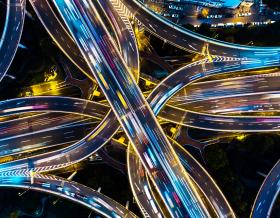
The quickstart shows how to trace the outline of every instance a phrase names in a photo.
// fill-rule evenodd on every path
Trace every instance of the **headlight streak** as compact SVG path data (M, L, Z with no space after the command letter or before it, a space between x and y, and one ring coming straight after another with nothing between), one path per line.
M151 165L156 167L158 163L154 155L160 147L158 147L158 141L164 141L165 137L160 135L160 131L151 129L151 131L148 126L144 127L150 130L146 132L142 126L140 120L131 113L126 116L126 110L132 107L128 99L124 93L125 93L120 84L118 84L119 90L116 95L121 102L115 101L117 110L124 114L121 118L128 127L129 131L134 136L141 135L139 141L144 144L149 143L146 140L147 136L156 145L156 149L152 147L152 150L147 148L147 153L143 153L148 157ZM100 59L94 59L100 55L99 53L89 57L90 61L99 72L102 72L102 60L105 59L109 61L105 64L107 68L114 70L121 71L123 67L117 63L119 62L115 59L110 62L109 54L104 50L101 49L101 53L105 55ZM279 64L279 60L268 60L270 59L262 61L258 60L241 60L241 64L249 65L253 68L263 66L273 66ZM99 45L85 41L80 33L77 33L78 39L84 50L88 52L95 53ZM71 9L63 11L76 22L80 19L78 12L76 12L71 0L65 0L65 4ZM197 79L221 72L224 72L220 69L212 69L214 70L209 70L202 73L195 74L189 78L190 82L197 80ZM23 110L36 110L45 109L46 105L40 106L40 105L33 108L27 107L23 107L7 109L2 111L4 113L16 113ZM160 105L156 109L157 113L170 96L182 88L179 83L174 89L169 91L166 96L160 100ZM163 155L162 153L158 155L164 160L158 160L167 167L167 171L173 171L169 164L171 158L169 154ZM171 172L170 176L175 184L180 181L188 191L191 188L185 185L189 177L177 179L176 175ZM263 57L264 56L278 55L278 51L271 52L263 51L257 51L254 55ZM75 27L82 30L81 31L85 37L91 38L90 33L83 25L78 25L75 22ZM224 122L235 122L228 119L215 118L206 116L205 120ZM264 123L279 122L278 118L271 119L267 118L260 118L257 121ZM124 89L128 89L129 91L137 96L137 91L135 91L131 85L133 85L133 80L128 80L129 86L125 86ZM231 70L235 71L239 64L237 63L224 67L224 70L230 71ZM104 85L106 90L115 89L109 84L106 85L106 79L100 79ZM122 74L115 77L113 73L114 80L124 79L124 80L129 79ZM176 203L180 204L178 197L174 191L173 196ZM105 47L110 47L105 40L105 44L101 41L96 41ZM87 2L83 0L84 5L88 10L90 6ZM66 195L72 195L74 194L67 191L69 190L64 190ZM141 103L141 98L136 97L136 102ZM114 217L120 217L115 212L111 212ZM145 110L139 109L145 117ZM167 201L170 205L170 196L167 196ZM196 210L201 210L195 204ZM135 135L133 128L136 127L136 133ZM175 214L182 213L179 211L175 211ZM197 216L194 214L190 211L191 216ZM102 19L98 16L97 14L97 19ZM95 33L94 29L92 29L92 33ZM187 205L189 203L182 201ZM104 128L107 124L105 121ZM128 124L132 121L132 125ZM32 163L28 163L28 165L32 165ZM149 26L153 29L155 27ZM85 141L81 144L84 145ZM160 95L156 96L160 98ZM244 110L249 108L243 108ZM192 197L195 198L194 194ZM17 25L16 31L18 29Z

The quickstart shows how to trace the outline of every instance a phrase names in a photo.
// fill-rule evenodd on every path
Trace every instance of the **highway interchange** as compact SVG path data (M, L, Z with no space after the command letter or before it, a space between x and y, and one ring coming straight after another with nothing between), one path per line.
M91 202L86 202L64 191L64 187L55 190L56 178L51 176L42 183L40 173L72 165L92 155L111 139L121 126L130 140L128 156L128 171L132 190L144 216L156 217L167 216L152 193L150 182L154 185L170 217L236 217L232 209L214 181L198 162L178 144L166 137L155 116L170 122L195 128L218 131L245 132L279 131L279 116L230 116L230 113L251 112L261 109L267 111L278 111L277 77L277 73L266 76L253 76L240 80L235 93L226 93L225 81L216 82L222 87L216 95L210 94L213 82L202 84L196 83L202 93L197 99L197 95L173 96L190 86L198 80L214 75L226 73L235 73L246 70L279 66L279 48L263 48L239 46L209 39L178 27L146 9L142 4L136 1L97 1L96 5L86 1L72 1L52 0L65 23L63 25L47 1L29 0L45 28L62 51L83 73L100 86L110 106L96 102L64 97L37 97L7 100L0 103L0 111L1 117L32 112L42 112L42 120L50 112L76 114L90 120L90 125L95 128L81 140L73 142L65 137L58 144L66 142L71 145L61 149L31 157L0 164L1 186L27 187L63 196L82 204L108 217L123 217L125 213L136 216L130 212L117 209L122 206L114 206L114 201L107 198L101 204L102 208L90 206ZM206 58L187 65L179 69L158 84L145 100L137 84L139 77L139 56L135 39L127 18L122 14L127 10L152 33L177 46L186 50L204 54ZM1 67L1 78L3 78L16 52L23 27L25 0L15 4L7 4L8 10L15 9L18 14L12 23L8 12L6 26L1 41L0 54L4 63ZM268 216L279 191L279 162L267 177L256 199L252 212L252 217L261 217ZM66 125L58 125L41 128L45 131L35 130L38 147L54 146L54 142L47 139L50 134L59 135L76 131L77 123L69 117ZM8 150L2 156L30 149L26 143L31 134L21 133L16 137L6 129L3 139L7 145L3 151ZM115 31L115 42L111 37L96 9L99 5L103 8ZM236 100L215 110L211 103L223 102L226 98L231 98ZM70 193L81 193L94 196L89 190L75 190ZM34 179L35 183L30 184L30 172L36 172ZM12 47L5 48L7 40L13 41ZM272 189L263 204L267 189ZM236 84L231 81L228 90L232 89ZM21 125L17 121L8 124L14 126ZM3 122L1 130L9 127ZM204 101L210 106L203 109ZM140 197L136 192L147 193ZM207 52L201 52L206 45ZM276 86L266 86L262 84L272 84ZM22 141L15 143L18 137ZM18 145L10 148L9 144ZM250 82L255 84L248 86ZM168 102L172 101L172 107ZM242 106L246 102L246 107Z

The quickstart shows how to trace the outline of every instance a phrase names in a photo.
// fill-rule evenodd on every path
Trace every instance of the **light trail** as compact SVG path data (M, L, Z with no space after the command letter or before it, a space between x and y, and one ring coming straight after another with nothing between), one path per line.
M154 143L151 136L152 135L158 136L158 138L168 146L163 148L169 150L167 141L151 112L147 103L137 88L137 86L133 80L127 68L114 45L111 45L112 41L108 40L108 34L98 15L91 4L92 10L88 11L89 6L85 1L81 2L73 1L67 1L66 5L71 3L69 2L76 2L72 5L67 5L70 9L70 11L60 11L65 14L75 12L71 15L75 18L74 26L72 26L72 34L77 38L76 41L79 44L84 56L87 60L87 62L93 64L92 69L99 71L98 67L114 71L114 66L119 70L125 73L121 75L107 76L106 81L103 75L105 73L99 73L100 78L99 83L104 85L103 89L117 116L124 129L135 145L144 145L147 138L151 145ZM191 32L181 29L177 26L163 19L160 19L156 16L155 18L168 27L175 29L179 35L183 32L183 37L179 37L184 41L186 36L191 38L195 41L187 46L196 50L200 47L205 45L200 42L210 43L210 45L207 44L207 50L215 55L230 55L234 57L242 57L242 59L236 61L232 60L233 64L215 64L215 68L205 63L208 66L200 72L199 66L197 71L193 72L186 76L187 77L180 76L180 73L185 72L185 69L181 69L173 74L171 78L176 80L174 83L169 83L170 78L168 78L162 83L158 85L157 89L149 96L148 101L150 100L153 109L157 115L169 98L186 86L197 80L208 76L226 72L235 72L247 69L255 69L263 67L279 65L279 48L262 48L239 46L207 38ZM226 126L227 122L234 123L238 122L239 117L233 119L226 116L221 117L206 114L196 113L188 113L188 117L185 110L181 116L186 118L185 124L192 127L194 122L196 127L203 129L220 130ZM110 132L105 136L110 136L98 142L99 144L94 141L95 137L99 136L102 131L105 127L109 127L106 118L110 120L111 118L115 123L117 119L113 119L114 115L113 113L109 113L97 130L97 132L93 133L91 139L97 149L101 147L107 139L111 137ZM279 121L277 117L240 117L240 119L251 124L257 121L266 128L266 124L271 126ZM149 126L146 131L144 125L134 129L127 123L132 122L133 127L140 126L136 123L138 118L142 116L135 108L139 102L141 102L140 107L142 112L146 117L150 114L152 120L148 120L150 125L154 119L154 125ZM37 105L39 106L33 106L5 109L1 112L8 114L20 113L20 111L28 111L45 109L46 105ZM143 154L142 160L146 168L153 166L157 161L148 148ZM69 162L70 158L66 154L67 164L52 165L47 167L37 168L38 171L44 171L65 166L79 160L77 159ZM170 209L170 206L177 202L176 199L172 201L168 195L164 195L160 192L170 210L171 214L176 214L178 217L178 211ZM246 131L266 131L261 127L254 129L242 126L241 129L246 129ZM176 191L180 193L180 187L178 190L177 183L174 187L174 180L178 181L170 176L169 178ZM136 98L137 102L129 101L129 92L133 93ZM117 91L115 96L110 90L115 85L121 89ZM103 46L110 48L106 51L111 51L114 57L109 57L108 53L103 50ZM150 127L160 130L151 133L147 136L148 131ZM168 41L180 47L180 42L175 42L168 37ZM80 27L75 26L75 22L80 19L82 20ZM96 26L92 28L92 23L87 20L90 16L91 17ZM132 117L130 113L126 112L127 110L133 111L138 116ZM92 47L102 52L99 54L95 53L94 50L88 50ZM176 78L177 75L180 79L185 78L181 85ZM118 84L124 81L121 80L125 80L123 87L125 87L124 91ZM149 24L154 33L158 30L150 23ZM267 131L278 131L279 126L274 128L271 128ZM169 106L169 111L166 112L166 116L172 115L171 110ZM118 129L118 124L112 125L111 123L112 129ZM37 163L46 163L38 157ZM144 8L146 14L155 16ZM94 35L95 31L104 36L103 38L98 35ZM89 153L89 151L85 151L83 158L85 158ZM81 144L76 148L81 147L88 143L84 142ZM138 152L139 146L135 146L139 156L142 154ZM78 18L74 17L82 11L83 12ZM211 56L210 63L217 57ZM167 157L170 154L163 152L163 156ZM209 121L201 125L199 119L202 119L202 122ZM179 194L180 198L184 200L185 196ZM144 9L134 0L129 3L136 2L140 8ZM27 166L27 169L32 168L33 164ZM178 162L179 168L181 169L180 161L176 159ZM239 130L236 126L231 131ZM141 137L137 136L135 132L138 134L142 132ZM176 156L171 147L171 154ZM145 157L149 157L149 162L146 158L146 164L144 160ZM203 205L200 205L202 209L198 214L204 210ZM146 113L143 113L145 106L147 108ZM91 40L88 41L83 39L83 37ZM95 45L93 38L98 42ZM156 181L155 182L158 186L160 182ZM98 61L102 61L106 63L98 63ZM221 126L217 128L217 122ZM74 29L79 31L73 33ZM161 90L164 86L165 92ZM58 1L56 2L64 3L66 2ZM243 59L244 57L253 59ZM95 74L96 78L98 78L98 74ZM117 83L111 81L111 79L116 81ZM93 44L88 43L92 40ZM165 38L164 34L160 36ZM196 67L194 64L190 67ZM69 24L72 20L68 20ZM126 59L127 63L130 59ZM59 161L64 162L60 158ZM27 165L19 165L22 167ZM186 205L186 201L182 203ZM207 213L206 209L203 213ZM75 8L76 5L80 8ZM198 40L198 44L195 42ZM126 92L128 95L124 95ZM132 121L136 117L136 120ZM167 118L168 121L171 118ZM189 213L193 213L190 210ZM165 160L169 161L168 158ZM145 139L143 144L143 139Z
M5 23L3 32L0 41L0 83L6 74L13 60L20 42L21 37L24 24L25 12L26 0L7 0L7 10Z

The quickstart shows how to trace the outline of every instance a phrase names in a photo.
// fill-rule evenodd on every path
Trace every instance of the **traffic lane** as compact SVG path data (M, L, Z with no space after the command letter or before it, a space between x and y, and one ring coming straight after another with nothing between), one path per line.
M274 59L276 55L279 60L280 52L280 47L274 47L268 48L244 46L221 41L209 38L196 33L181 27L163 17L157 14L146 8L143 4L136 0L128 1L130 0L121 0L128 8L133 15L152 33L165 40L166 40L172 44L189 51L200 53L203 53L203 50L213 55L228 56L243 58L243 57L250 58L270 58Z
M0 55L1 59L0 64L0 82L6 74L13 60L17 50L20 40L23 28L25 15L25 9L26 1L24 0L8 0L7 3L7 9L6 20L3 33L0 42Z
M58 17L57 17L48 1L34 0L29 0L36 14L47 31L51 37L58 46L69 59L90 79L94 81L91 75L89 74L90 70L87 64L83 58L77 46L71 36L60 21Z
M64 113L68 112L80 114L90 115L94 116L95 114L97 118L103 118L106 114L108 107L102 104L82 99L68 97L50 96L40 96L38 97L31 97L15 99L8 100L0 102L0 116L6 116L31 112L42 111L64 112Z
M247 112L245 113L252 112L276 112L280 110L280 98L279 100L280 94L277 90L273 92L261 93L250 93L247 95L239 95L237 96L233 95L233 97L229 96L222 97L212 100L204 100L196 102L180 105L179 108L184 110L212 114L221 114L242 113ZM167 103L170 105L174 105L169 102Z
M280 125L279 126L280 119L279 117L269 116L258 117L256 116L243 116L245 117L239 116L238 117L223 115L214 115L199 113L192 112L188 112L184 110L179 110L174 108L170 106L166 106L159 116L161 118L167 121L174 122L178 124L190 127L207 130L214 131L239 132L270 132L279 131Z
M143 216L158 217L158 218L163 217L169 217L169 214L164 214L161 208L157 202L157 200L154 195L151 191L149 181L148 183L148 178L145 172L145 169L141 162L140 158L137 157L137 155L132 147L130 143L128 144L127 157L128 173L130 185L131 188L136 201L143 215Z
M18 134L12 137L7 137L3 136L0 140L0 157L3 157L12 155L16 155L29 152L34 152L32 151L46 149L59 146L64 144L68 144L76 142L81 139L91 131L98 125L99 121L95 121L91 120L86 121L86 123L84 119L84 122L74 123L69 123L66 125L59 126L55 126L51 128L48 128L24 134ZM32 153L28 154L28 158L33 155Z
M218 211L219 216L224 217L235 217L234 211L233 211L225 197L215 182L212 178L196 159L192 157L192 155L186 150L177 142L170 137L169 138L169 139L174 147L175 150L179 156L179 158L195 184L199 187L205 196L209 201L213 207L215 207L216 211Z
M83 27L83 23L73 15L69 20L66 14L72 13L76 14L80 12L75 11L75 6L72 4L68 11L62 6L60 1L57 5L61 13L66 12L63 17L72 25L72 30L72 34L76 35L78 44L87 51L83 43L87 43L86 48L93 48L97 51L94 55L98 62L94 61L90 58L91 52L85 52L84 54L90 64L97 64L99 66L93 65L93 71L97 80L110 103L119 117L119 120L127 133L135 144L143 146L143 139L150 143L149 147L155 143L151 141L151 137L147 137L146 133L152 134L155 138L156 143L161 142L165 150L170 149L172 150L151 112L141 93L130 74L128 73L124 63L119 58L118 53L110 43L107 35L103 33L99 21L95 20L100 16L88 16L87 12L89 11L83 9L83 2L75 2L81 12L81 14L87 23L87 27L91 28L91 32L94 36L93 44L90 44L92 35L89 34L90 38L85 34L80 34L87 28ZM146 131L141 134L141 139L136 133L139 129L135 129L131 122L138 123L139 126L139 120L149 119L149 126L144 124L140 125ZM198 201L192 201L197 203L192 204L188 198L183 201L183 204L188 204L188 210L201 210L204 206L197 207ZM186 186L186 181L183 180L179 181L175 179L179 182L177 186L173 186L170 180L168 186L168 187L177 189L177 193L182 199L187 193L178 192L179 185L182 181ZM158 186L161 190L167 186L157 179ZM101 74L97 74L100 70L105 80L108 84L107 89L105 83L99 78ZM180 164L175 165L178 169L175 174L181 173L183 170ZM147 144L145 149L140 151L139 153L145 161L143 153L147 151ZM122 119L127 115L131 117L124 122ZM160 172L170 173L162 168ZM169 160L165 158L165 164L168 164ZM79 37L85 37L81 42ZM96 54L103 54L102 58ZM112 73L117 69L118 69L118 73ZM152 132L151 133L150 128L156 131ZM187 214L186 210L181 214ZM166 152L159 151L164 155ZM108 50L112 52L110 56ZM126 101L127 106L125 106L124 101ZM167 203L167 198L163 198ZM174 153L167 152L169 155ZM159 148L153 147L154 150ZM98 61L102 59L102 63ZM108 62L105 66L104 62ZM120 98L120 94L122 94L122 98ZM202 211L193 213L201 213ZM176 205L176 210L179 209ZM110 85L111 89L108 88Z
M279 84L279 72L272 73L263 75L262 74L247 76L239 76L234 78L230 78L218 80L192 83L191 85L184 88L177 93L169 101L179 106L185 104L199 101L208 99L209 100L229 96L236 95L241 95L253 93L263 93L270 92L278 90Z
M53 194L83 205L90 209L95 211L100 214L106 217L114 217L118 218L123 217L137 217L137 216L120 204L99 192L92 189L83 185L54 176L47 175L35 174L31 177L28 172L29 174L21 173L12 176L0 176L0 187L11 187L28 189L35 190L48 193L49 194Z
M20 119L14 119L7 122L0 123L0 131L1 129L0 136L0 140L1 142L2 138L7 138L32 132L41 131L39 130L52 128L55 126L62 126L66 124L72 123L73 124L89 120L92 119L88 117L84 117L81 115L77 115L58 113L45 113L43 114L36 115L30 117L30 116Z
M271 213L274 203L275 202L277 197L280 190L280 161L278 161L274 166L266 177L257 195L252 209L251 216L252 218L256 218L269 217Z
M105 119L93 130L86 136L82 140L66 148L40 155L32 158L16 161L9 163L1 164L0 169L1 172L23 168L25 171L31 168L36 168L37 171L45 171L59 168L70 165L77 162L82 160L89 156L96 151L112 137L119 127L118 123L113 113L114 112L109 112ZM64 99L60 97L33 97L35 98L17 99L0 102L2 107L8 110L9 113L18 113L22 110L33 110L33 107L29 107L30 105L35 103L41 100L44 102L53 101L53 105L51 105L55 107L63 105L65 103L67 106L72 105L72 109L68 108L70 113L74 110L81 111L88 110L87 107L88 105L90 109L95 109L91 107L92 103L86 100L69 98ZM10 106L13 110L15 105L22 105L22 108L16 110L10 111L9 108ZM5 114L8 111L1 111ZM48 107L44 107L44 109L48 110ZM44 110L41 107L40 110Z
M118 41L120 46L119 50L120 50L125 61L129 69L132 73L133 74L136 81L140 80L139 79L139 73L140 69L139 62L139 56L136 39L129 20L122 10L122 7L121 9L117 11L117 9L113 7L113 2L106 0L104 1L97 1L98 3L102 8L104 12L104 15L106 15L110 21L115 32L117 40Z

